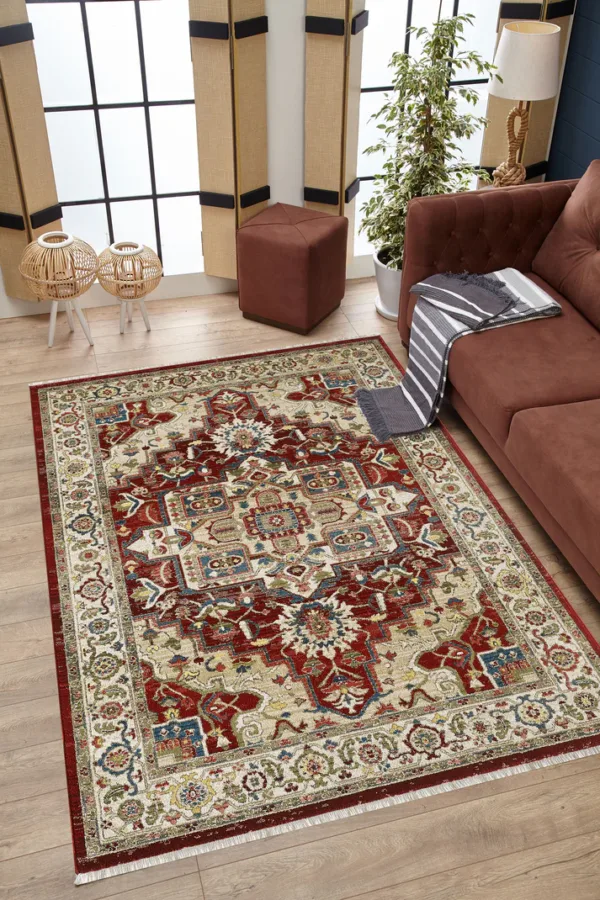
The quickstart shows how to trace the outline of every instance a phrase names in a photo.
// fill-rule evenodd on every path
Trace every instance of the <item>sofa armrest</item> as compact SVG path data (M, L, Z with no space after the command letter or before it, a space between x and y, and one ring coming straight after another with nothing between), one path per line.
M410 295L410 287L433 274L444 272L469 272L483 274L502 268L513 267L524 272L530 271L533 259L571 195L578 180L541 183L505 188L487 188L477 191L417 198L410 200L407 219L398 327L403 341L408 344L410 326L416 295Z

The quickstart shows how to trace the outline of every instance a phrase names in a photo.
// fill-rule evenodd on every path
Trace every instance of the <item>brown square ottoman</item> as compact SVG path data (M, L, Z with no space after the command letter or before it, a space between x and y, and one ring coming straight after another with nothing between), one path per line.
M346 247L347 243L348 221L345 217L335 216L304 208L278 203L268 208L243 224L238 231L237 240L239 303L244 317L303 334L307 333L339 306L345 291Z

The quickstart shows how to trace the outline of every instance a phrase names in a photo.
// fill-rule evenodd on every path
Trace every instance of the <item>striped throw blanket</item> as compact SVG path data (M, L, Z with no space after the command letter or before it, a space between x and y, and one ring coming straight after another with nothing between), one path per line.
M487 275L435 275L414 285L410 290L420 294L414 309L409 346L409 361L405 377L398 386L373 390L359 388L356 393L358 402L378 440L385 441L392 435L402 435L420 431L434 423L443 398L450 350L455 340L464 335L562 313L560 305L531 280L513 268L506 268Z

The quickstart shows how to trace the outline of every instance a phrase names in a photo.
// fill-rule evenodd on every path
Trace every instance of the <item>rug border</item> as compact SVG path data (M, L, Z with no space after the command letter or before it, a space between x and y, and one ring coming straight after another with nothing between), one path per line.
M293 351L378 341L402 374L405 369L380 334L343 340L294 345L278 349L154 367L104 373L30 384L30 395L50 604L71 823L75 870L78 876L76 883L85 881L88 874L99 878L118 873L107 871L115 868L125 871L160 862L157 858L169 854L195 855L215 848L206 846L218 841L238 843L268 829L286 828L325 815L350 816L357 807L376 803L400 803L407 794L451 785L453 789L462 786L454 783L468 779L483 780L495 773L500 777L516 767L539 764L543 760L553 760L580 751L584 756L594 748L600 752L600 734L590 738L579 738L538 749L518 752L502 758L456 768L451 771L417 778L394 785L367 789L328 801L319 801L285 813L275 813L254 819L250 828L247 822L218 826L200 834L168 839L150 847L129 851L116 851L93 859L87 858L77 767L59 592L39 395L41 389L54 386L101 380L119 375L141 374L252 357L282 354ZM441 420L441 430L453 449L526 552L595 652L600 656L600 643L590 631L475 469Z

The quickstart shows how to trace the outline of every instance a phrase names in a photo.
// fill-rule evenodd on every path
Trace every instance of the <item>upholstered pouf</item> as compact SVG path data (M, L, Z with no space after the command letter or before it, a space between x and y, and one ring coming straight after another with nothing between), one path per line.
M344 217L334 216L309 209L277 203L241 225L237 237L239 301L244 317L303 334L307 333L339 306L345 291L345 278L348 220Z

